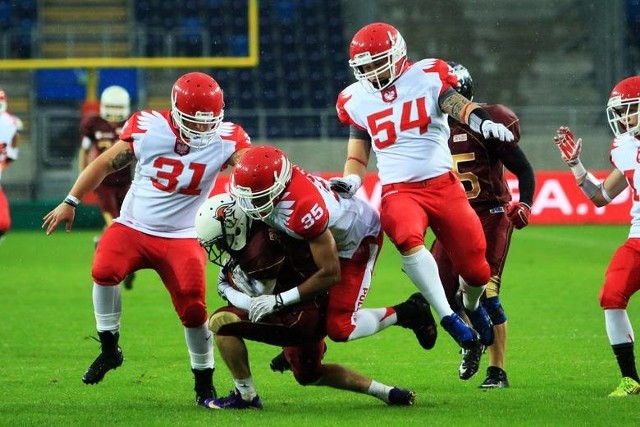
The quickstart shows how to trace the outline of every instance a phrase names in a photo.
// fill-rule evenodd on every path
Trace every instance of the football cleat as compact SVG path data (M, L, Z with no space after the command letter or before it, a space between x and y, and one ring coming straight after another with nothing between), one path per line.
M480 364L480 360L485 347L482 343L478 342L474 348L468 349L463 349L462 352L463 358L460 364L459 369L459 378L463 380L467 380L473 377L477 372L479 368Z
M415 404L416 393L413 391L394 387L389 391L388 402L389 405L398 406L409 406Z
M477 345L479 338L478 333L467 325L456 313L452 313L451 315L445 316L441 319L440 324L454 339L462 349L469 349L473 348Z
M241 395L237 389L231 391L229 396L218 399L214 398L205 400L204 406L210 409L262 409L263 407L259 397L256 395L251 401L247 401L242 398Z
M627 396L640 394L640 384L632 378L628 377L623 377L620 383L616 389L607 396L610 397L627 397Z
M119 333L114 334L109 331L99 332L98 333L101 344L101 353L90 366L83 375L82 380L85 384L97 384L102 380L108 371L115 369L121 366L124 360L122 350L118 344L119 337Z
M213 385L213 376L214 370L213 368L205 369L192 369L195 381L194 390L196 394L195 399L196 405L200 406L204 406L206 400L213 399L217 397L216 391Z
M284 373L286 371L291 370L291 366L285 357L284 352L280 352L277 356L272 359L270 363L270 367L272 371Z
M489 316L484 308L483 304L479 303L478 308L474 311L468 309L464 307L462 299L463 297L461 291L455 294L456 301L460 307L463 307L466 315L473 327L479 334L482 344L486 346L493 344L494 337L493 330L493 325Z
M487 376L483 383L478 386L479 388L484 389L507 388L510 386L508 381L506 372L502 369L498 367L492 366L487 367Z
M436 342L437 336L437 326L432 314L430 305L421 293L417 292L412 295L403 303L394 306L398 319L396 324L402 327L411 329L414 333L419 343L423 348L428 350L433 348Z

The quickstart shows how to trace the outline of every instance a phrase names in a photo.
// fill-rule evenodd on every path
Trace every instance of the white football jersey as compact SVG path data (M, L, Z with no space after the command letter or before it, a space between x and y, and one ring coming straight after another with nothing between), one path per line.
M0 114L0 164L4 163L6 159L16 160L17 158L18 149L12 146L12 142L18 130L16 119L16 117L6 112ZM0 168L0 181L2 176L2 168Z
M341 122L358 127L369 134L376 157L381 184L420 181L437 176L452 170L452 157L448 147L449 129L446 115L439 108L438 99L446 89L457 84L457 80L449 71L448 65L440 59L424 59L410 65L392 85L377 93L368 93L360 82L354 83L340 93L337 104L338 116Z
M613 166L622 172L626 178L631 191L632 205L630 212L632 218L629 237L640 238L640 196L638 192L640 189L640 140L632 136L615 137L612 144L610 156L611 162Z
M219 172L236 150L250 147L250 139L241 127L231 122L223 122L216 133L214 142L201 149L192 148L181 142L177 136L177 131L172 127L169 111L156 111L146 110L133 114L125 125L120 138L131 143L137 161L133 182L124 200L120 216L114 220L142 232L156 236L176 238L196 238L194 219L198 208L209 195Z

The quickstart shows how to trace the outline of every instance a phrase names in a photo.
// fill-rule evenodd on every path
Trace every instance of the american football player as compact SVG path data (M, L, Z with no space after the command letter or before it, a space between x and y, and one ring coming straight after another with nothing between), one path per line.
M582 147L582 138L577 139L568 127L562 126L558 129L553 141L560 151L561 158L574 174L577 184L589 200L597 207L606 206L626 188L630 189L633 202L630 213L632 219L627 241L616 250L605 273L605 280L600 291L599 301L604 313L607 335L619 367L622 378L617 388L610 393L608 397L624 397L640 394L640 381L635 363L634 346L634 333L627 311L628 301L640 288L640 197L637 190L640 186L640 166L638 161L640 150L640 75L623 79L614 86L607 103L606 112L609 125L614 135L609 158L614 168L602 182L585 168L580 159Z
M460 346L467 349L477 347L478 337L485 346L493 343L493 332L490 319L479 300L490 277L490 268L485 258L486 244L480 221L471 207L455 173L448 145L449 129L447 120L449 116L466 125L475 133L484 137L509 142L515 137L503 124L493 121L488 112L456 91L457 77L442 59L430 58L414 62L408 61L406 44L398 29L386 23L377 22L366 25L355 34L351 42L349 64L357 81L339 93L336 106L339 120L351 128L343 177L332 179L334 188L345 197L352 197L361 185L369 163L371 149L375 152L382 193L380 213L382 228L401 254L402 268L438 314L441 324ZM464 306L476 332L465 324L449 305L433 257L424 245L427 226L431 228L450 254L456 270L460 272Z
M399 306L378 308L360 308L370 290L373 270L382 244L382 232L377 211L360 198L345 199L338 196L324 179L310 174L291 163L284 152L272 146L264 145L250 148L238 162L232 173L229 191L238 198L238 205L249 217L260 220L295 239L308 241L313 258L318 270L297 286L274 295L265 295L252 298L249 313L251 320L256 321L275 311L325 292L329 294L327 314L327 334L331 340L339 342L349 341L372 335L394 324L412 329L422 347L429 350L435 340L435 326L428 304L420 294L415 294ZM418 305L422 312L422 316L405 316L402 312Z
M479 388L503 388L509 385L504 366L506 346L507 318L500 300L501 279L510 244L513 229L520 229L527 226L535 189L535 173L524 152L519 148L520 132L519 120L515 113L502 104L479 104L498 123L502 123L514 136L513 141L508 142L493 138L485 138L473 131L467 126L449 117L450 136L448 142L453 158L453 169L464 186L471 206L480 218L487 242L486 258L491 268L491 276L481 302L493 322L494 343L488 347L489 359L486 378ZM455 309L458 304L456 298L459 285L458 275L441 240L436 240L431 248L449 302ZM467 99L474 100L474 82L467 68L463 64L448 62L458 80L456 90ZM475 348L463 351L464 357L459 369L459 377L464 380L471 378L478 371L483 345ZM512 202L504 171L505 167L517 176L520 196L519 201Z
M98 155L110 148L118 141L125 122L130 114L130 97L126 89L119 86L109 86L103 90L100 99L100 105L99 114L92 114L82 119L80 126L81 144L78 155L79 172L83 171ZM99 208L105 223L105 229L112 224L114 218L119 216L122 203L131 184L132 176L132 171L130 167L126 167L106 176L94 191L97 197ZM124 289L132 289L135 273L131 273L123 281ZM93 242L97 245L99 237L95 237Z
M123 362L122 351L118 343L120 335L121 297L119 283L129 274L141 268L153 269L159 274L183 326L192 370L195 380L196 404L203 405L205 400L214 397L213 376L214 361L211 334L207 326L205 271L206 255L196 239L194 220L196 211L209 194L221 169L235 164L240 156L251 146L249 137L242 127L232 122L223 122L224 104L222 89L211 76L200 72L189 72L178 78L171 89L171 109L166 111L144 110L136 112L127 120L117 142L93 161L82 171L64 201L43 218L43 227L48 235L54 232L59 224L65 223L67 232L71 231L76 206L87 193L94 190L108 175L137 161L133 182L124 200L120 214L104 232L98 244L92 266L94 314L102 351L81 378L85 384L98 384L109 370L118 368Z
M327 292L321 293L309 299L289 305L254 322L250 320L251 298L282 293L296 286L317 271L308 242L293 238L245 215L231 195L224 193L209 198L197 211L195 222L198 239L209 255L210 261L221 266L218 287L219 293L230 304L216 310L210 318L209 325L220 353L230 370L234 380L234 389L228 397L205 400L205 406L214 409L262 409L262 403L258 395L251 373L245 339L281 346L299 385L320 385L372 395L390 405L413 405L415 398L415 392L380 383L342 365L321 363L325 350Z
M8 104L6 95L4 90L0 87L0 244L4 239L6 234L9 230L11 226L11 221L9 204L1 185L2 172L14 161L18 159L20 136L19 132L23 129L22 121L17 117L7 111Z

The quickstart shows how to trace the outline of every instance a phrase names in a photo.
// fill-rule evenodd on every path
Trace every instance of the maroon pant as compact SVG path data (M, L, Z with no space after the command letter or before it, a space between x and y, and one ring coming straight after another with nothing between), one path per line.
M486 258L491 270L491 276L490 281L496 286L495 293L499 293L501 278L510 244L513 228L505 213L501 212L492 213L488 210L477 213L482 225L486 239L487 248L486 251ZM438 238L433 244L431 250L438 266L440 277L444 287L450 305L455 305L454 298L459 286L459 273L455 268L444 246ZM486 294L483 294L483 300L487 293L490 298L495 290L490 290L488 286Z
M223 325L216 334L223 336L232 336L282 347L286 358L298 383L304 385L316 382L322 376L322 361L325 349L324 337L326 336L326 297L321 297L285 308L265 318L260 322L250 322L247 313L237 307L227 306L217 309L216 313L224 311L231 312L238 316L242 321Z

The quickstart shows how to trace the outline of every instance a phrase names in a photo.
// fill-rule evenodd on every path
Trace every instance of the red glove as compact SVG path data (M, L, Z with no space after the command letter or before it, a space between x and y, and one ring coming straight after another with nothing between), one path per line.
M569 128L564 126L557 129L557 134L554 138L554 142L560 151L562 160L569 166L574 166L580 162L579 158L582 146L582 140L581 138L576 141L572 132Z
M511 203L507 209L507 216L509 220L513 225L517 229L521 229L528 225L529 221L529 217L531 213L531 209L529 205L525 203L521 202Z

